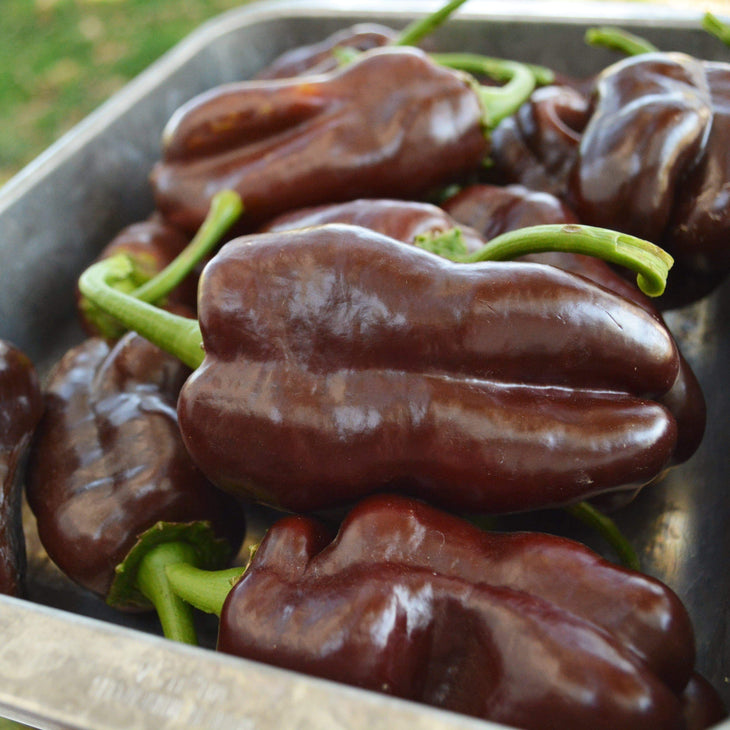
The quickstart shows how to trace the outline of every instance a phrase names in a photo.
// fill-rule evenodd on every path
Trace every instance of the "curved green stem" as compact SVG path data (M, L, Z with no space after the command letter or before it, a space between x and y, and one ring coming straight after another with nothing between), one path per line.
M552 251L575 253L593 256L614 264L628 268L637 273L637 285L648 296L660 296L664 291L669 270L673 264L673 258L661 248L647 241L613 230L574 224L554 224L529 227L515 230L496 237L477 252L453 259L461 262L472 263L480 261L502 261L514 259L524 255Z
M644 53L657 52L658 48L645 39L619 28L611 26L589 28L585 33L585 42L589 45L595 47L601 47L620 52L628 56L640 55Z
M79 288L81 293L102 310L116 319L126 328L136 332L167 352L177 357L194 370L202 363L204 356L202 348L202 337L197 320L189 319L163 310L113 288L108 282L116 280L134 266L127 255L120 254L91 265L79 278Z
M396 45L415 45L421 40L432 33L448 19L466 0L451 0L448 3L434 12L409 24L399 35L393 44Z
M131 259L131 267L117 273L115 278L109 277L107 282L111 287L147 303L159 303L188 276L198 263L213 250L225 233L241 215L243 211L243 205L239 194L231 190L224 190L214 196L207 216L194 238L178 256L166 267L151 278L140 283L141 276L137 262ZM79 305L83 310L87 319L107 338L116 339L124 335L124 328L89 301L87 297L83 296Z
M704 14L701 24L703 29L711 34L727 45L730 45L730 24L723 22L715 15L709 11Z
M633 547L622 533L615 522L587 502L581 502L564 508L567 512L585 524L594 529L611 545L624 566L637 571L641 570L640 561Z
M176 596L197 609L220 617L223 604L232 587L245 572L245 567L238 567L221 570L205 570L190 564L180 563L167 566L166 571L168 582Z
M209 212L200 228L188 246L166 267L151 279L132 292L132 296L142 301L150 303L158 302L183 281L194 268L217 244L225 233L241 215L244 209L241 198L238 193L232 190L222 190L212 198Z
M160 544L147 553L139 565L137 576L137 587L150 601L156 609L165 637L185 643L197 645L198 641L193 619L192 607L174 593L167 578L166 568L172 564L194 561L196 557L194 549L186 543L177 542Z
M466 72L473 75L484 75L497 81L506 82L500 87L485 86L474 80L474 89L480 99L483 109L483 124L488 129L493 129L503 119L515 113L520 106L525 103L537 84L535 75L527 65L513 61L466 53L438 53L430 55L435 62L445 67Z

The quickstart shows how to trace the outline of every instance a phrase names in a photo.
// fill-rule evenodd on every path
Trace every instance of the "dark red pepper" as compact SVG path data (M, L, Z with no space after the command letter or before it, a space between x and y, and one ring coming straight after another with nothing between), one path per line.
M415 201L376 198L363 199L294 210L277 217L261 228L261 232L270 232L331 223L341 223L360 226L378 232L402 242L416 245L444 236L456 235L461 246L469 253L483 248L485 239L469 226L461 225L444 210L430 203Z
M80 287L96 303L198 368L181 390L177 411L188 452L213 482L227 490L291 510L309 510L353 501L382 487L397 487L460 510L501 512L564 504L603 492L644 484L655 478L670 460L676 444L676 423L670 412L650 398L662 396L676 380L680 359L670 332L645 310L585 280L552 267L521 263L458 264L359 227L332 225L245 237L226 245L204 270L199 293L199 325L159 311L101 285L115 261L100 263L81 278ZM120 303L131 317L103 303ZM566 237L581 235L580 229L560 231Z
M477 231L488 241L508 231L535 225L576 222L575 214L558 198L546 192L534 191L520 185L497 186L477 184L465 188L444 202L443 207L456 220ZM706 421L706 405L702 389L690 365L684 357L680 355L680 369L675 384L667 394L659 399L674 414L679 430L677 445L673 458L675 464L685 461L695 453L704 436ZM652 314L666 326L660 312L649 297L603 261L593 256L562 252L551 252L527 255L519 259L545 263L581 275L638 304Z
M662 240L675 259L679 280L674 282L664 299L668 305L680 304L698 299L709 292L725 279L730 267L730 146L730 64L703 62L704 72L709 88L713 112L712 121L701 161L679 187L668 230Z
M233 188L241 195L246 209L244 223L250 231L274 216L294 208L366 197L422 198L431 191L478 170L490 147L485 134L486 109L474 78L439 65L419 50L405 47L387 47L367 51L347 65L328 74L271 81L245 81L216 88L190 101L174 114L164 133L163 159L153 169L152 180L157 207L173 224L189 230L197 228L209 204L211 195L222 188Z
M34 438L27 476L27 498L37 520L39 536L50 558L75 582L105 597L114 577L114 570L142 533L160 520L172 522L211 520L219 535L228 539L234 554L243 536L244 524L241 511L233 501L210 484L190 460L180 438L175 410L176 395L189 372L180 362L134 334L127 334L114 346L94 337L69 351L50 374L45 396L45 413Z
M610 226L653 240L675 257L675 274L661 304L664 308L685 305L707 294L724 279L730 266L726 243L730 220L726 204L726 190L730 176L727 152L730 64L705 62L679 53L656 53L641 54L612 65L598 77L591 119L585 130L567 192L569 201L583 222Z
M379 496L360 503L347 517L334 541L319 523L304 517L284 518L270 529L252 560L221 606L218 647L221 651L523 728L544 728L546 720L560 728L685 728L680 697L694 669L693 633L687 613L671 590L656 580L610 564L579 544L563 538L537 534L489 534L424 504L399 497Z
M582 221L628 231L659 243L668 224L678 189L687 174L701 157L713 114L709 90L702 62L683 54L655 54L633 56L609 67L597 78L591 117L582 135L578 159L569 184L570 203Z
M442 203L444 209L425 203L384 199L364 199L297 210L278 216L261 230L274 231L332 223L356 224L404 242L435 250L434 241L440 237L445 241L444 246L458 244L466 252L474 253L483 248L487 241L509 231L536 225L577 222L575 216L563 202L548 193L533 191L519 185L500 187L476 183L463 189ZM687 361L683 357L675 386L659 400L668 407L677 421L679 435L672 463L684 462L696 451L704 434L706 415L705 401L700 385ZM597 257L563 252L549 252L523 256L519 260L546 263L586 277L638 304L661 320L661 316L648 297Z
M22 491L21 477L30 440L42 413L43 407L41 389L34 365L22 351L6 341L0 340L0 593L20 596L23 592L26 560L21 511Z
M564 196L568 177L577 154L582 132L589 118L589 97L580 89L572 86L555 84L536 89L526 103L513 115L504 119L492 133L492 166L484 173L488 179L499 184L521 184L533 190L547 192L560 197Z

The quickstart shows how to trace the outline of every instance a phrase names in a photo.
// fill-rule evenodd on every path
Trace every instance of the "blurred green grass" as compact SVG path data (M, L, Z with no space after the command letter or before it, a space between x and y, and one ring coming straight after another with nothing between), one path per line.
M2 0L2 20L0 24L0 185L7 180L28 162L122 86L204 21L226 10L245 4L247 0Z

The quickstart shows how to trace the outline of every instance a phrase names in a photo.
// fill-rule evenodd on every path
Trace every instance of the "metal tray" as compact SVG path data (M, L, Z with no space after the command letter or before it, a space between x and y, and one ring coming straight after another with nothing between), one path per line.
M44 373L66 348L83 337L75 322L72 290L77 275L122 225L145 218L153 206L146 176L158 155L161 130L175 107L195 94L218 83L246 77L286 48L314 41L357 21L380 21L397 28L439 3L393 0L344 5L328 0L301 2L259 2L225 14L204 25L56 143L0 190L0 336L24 348ZM28 518L29 594L25 601L0 596L0 715L45 728L109 730L117 728L209 728L247 730L270 728L497 728L492 724L199 649L160 639L152 617L120 615L76 588L47 561ZM698 454L618 514L616 519L638 549L646 571L666 581L686 603L696 627L699 669L730 703L730 574L724 563L730 552L730 493L725 488L730 459L730 389L724 387L730 353L730 281L705 301L669 315L669 322L708 395L708 431ZM585 27L599 23L623 24L667 50L684 50L700 57L730 59L730 50L698 29L699 14L634 3L588 3L518 0L508 3L471 0L433 39L439 50L470 50L545 64L578 75L589 75L617 58L611 52L587 48L582 41ZM555 514L534 516L533 524L595 543L595 537Z

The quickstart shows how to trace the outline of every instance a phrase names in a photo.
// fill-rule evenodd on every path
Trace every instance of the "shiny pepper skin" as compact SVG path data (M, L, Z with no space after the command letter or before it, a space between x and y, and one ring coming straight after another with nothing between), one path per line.
M41 389L35 368L27 356L15 346L0 339L0 594L22 595L26 563L21 511L22 473L28 446L43 409Z
M549 193L531 190L521 185L496 186L483 184L475 184L464 188L441 205L456 220L475 230L487 240L506 232L533 225L577 222L576 216L559 198ZM706 404L702 389L689 363L682 355L677 378L671 390L659 399L672 413L678 424L678 439L672 462L676 464L688 460L695 452L703 439L706 423ZM657 318L665 326L663 319L656 305L633 284L600 259L589 256L560 252L550 252L525 256L520 259L549 264L585 277L636 303Z
M681 278L670 291L676 304L693 301L708 293L724 279L730 269L730 149L730 64L703 62L704 70L709 87L713 111L713 116L702 160L682 184L677 198L668 230L664 237L665 245L675 259L677 269Z
M316 521L303 517L287 517L271 527L242 578L228 595L221 614L218 648L222 651L522 728L686 728L680 696L693 673L694 641L689 617L676 595L659 581L608 563L582 545L563 538L534 533L491 534L415 500L381 494L359 503L347 516L334 540Z
M444 210L430 203L414 201L375 198L371 199L361 199L294 210L277 217L262 228L260 232L270 232L331 223L340 223L361 226L406 243L417 244L419 238L439 235L458 228L467 251L476 251L484 245L485 239L476 231L459 223Z
M50 558L71 580L105 597L113 578L115 566L121 562L140 534L160 520L175 522L210 520L221 537L227 537L236 550L242 538L245 525L240 508L208 482L190 460L180 440L175 411L176 394L189 371L180 362L134 334L127 334L113 346L99 338L90 338L67 353L51 372L45 395L46 410L33 443L27 478L27 498L37 522L40 539Z
M178 405L180 427L188 451L209 479L225 490L298 512L349 503L382 488L397 488L459 511L508 512L569 503L598 493L642 485L654 479L671 459L676 444L677 426L670 412L651 399L667 392L676 380L680 357L671 335L659 321L637 305L558 268L526 263L457 264L357 226L332 225L244 237L225 245L203 272L198 304L205 359L182 388Z
M581 89L568 85L553 85L538 88L526 103L521 106L517 113L503 120L492 133L492 155L493 165L486 175L489 180L498 184L520 184L533 190L545 192L561 197L565 194L567 180L577 155L583 129L589 118L589 98Z
M507 232L534 225L576 222L576 217L564 203L549 193L533 191L521 185L495 186L484 184L473 184L464 188L442 203L443 209L427 203L381 199L365 199L296 210L277 217L261 230L269 232L330 223L341 223L358 225L394 238L405 243L417 244L419 237L436 235L458 228L466 249L470 252L478 251L490 239ZM701 387L688 362L681 356L680 368L674 386L660 401L669 408L677 422L678 432L677 445L672 460L675 464L685 461L696 451L704 435L706 420L706 405ZM601 260L591 256L561 252L548 252L523 256L521 260L548 264L584 276L618 294L635 302L661 320L661 315L648 298L626 279Z
M246 81L220 86L191 100L175 113L165 129L163 158L151 172L157 209L173 224L192 232L201 224L214 193L229 187L240 193L246 210L241 222L251 231L276 215L294 208L366 197L418 198L479 168L489 149L483 128L481 103L470 82L461 74L439 66L418 49L404 48L377 48L360 55L357 59L332 73L278 80Z
M597 78L591 117L582 135L578 158L569 183L569 202L582 222L629 231L634 235L659 243L669 221L676 193L684 178L701 156L712 115L712 106L702 62L683 54L646 54L626 59L608 68Z
M730 254L727 241L730 230L730 208L727 203L730 184L730 158L727 152L730 124L730 64L705 62L679 53L647 53L609 66L597 79L591 118L583 133L575 164L568 181L567 200L582 222L615 228L651 240L666 249L676 261L661 303L664 308L682 306L705 296L724 279L730 269Z

